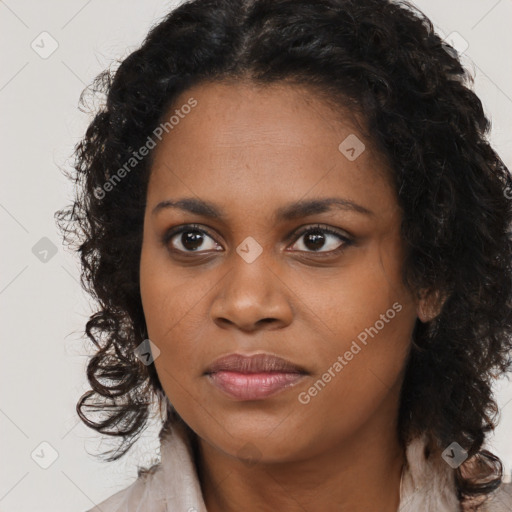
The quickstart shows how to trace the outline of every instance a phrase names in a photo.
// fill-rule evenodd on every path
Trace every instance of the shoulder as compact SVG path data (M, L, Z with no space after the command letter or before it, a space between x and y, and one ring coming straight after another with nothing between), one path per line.
M156 496L151 496L151 491L150 489L153 485L154 470L153 467L151 471L139 472L137 479L129 486L117 492L85 512L135 512L142 501L146 502L148 512L158 512L165 509L159 508L160 502L157 503ZM148 500L149 495L153 498Z
M485 502L480 508L481 512L512 512L512 483L502 483L494 492L490 494L488 499Z
M133 496L137 489L140 489L141 484L139 477L137 480L127 487L119 491L97 504L92 508L87 510L86 512L106 512L129 511L130 503L133 502Z
M191 444L184 429L177 424L161 438L161 461L148 469L144 468L138 471L138 477L130 486L116 493L86 512L168 512L173 511L187 512L191 511L206 512L206 507L203 500L201 488L194 463L193 452Z

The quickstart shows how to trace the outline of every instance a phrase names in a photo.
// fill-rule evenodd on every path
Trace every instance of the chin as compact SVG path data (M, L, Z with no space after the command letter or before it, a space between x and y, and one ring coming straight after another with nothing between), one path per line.
M261 417L261 421L255 424L254 419L224 421L219 425L214 426L211 421L204 428L199 428L195 431L204 440L217 449L248 464L285 462L294 460L304 448L296 435L290 435L290 431L296 432L301 430L295 425L290 425L278 420L268 422Z

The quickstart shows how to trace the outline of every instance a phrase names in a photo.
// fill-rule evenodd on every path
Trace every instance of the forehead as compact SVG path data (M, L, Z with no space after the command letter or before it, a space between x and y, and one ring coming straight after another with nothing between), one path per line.
M229 200L234 190L245 195L248 201L261 201L262 195L269 198L279 191L296 200L313 191L316 195L339 190L350 194L367 189L369 200L378 188L389 187L386 178L389 173L380 156L373 150L371 142L363 137L357 128L354 115L323 100L311 90L302 86L278 84L263 87L248 82L216 83L201 83L183 92L176 100L167 115L180 120L163 136L155 150L148 194L162 194L164 190L201 196L207 193ZM345 152L347 145L355 147L357 159L348 158ZM196 102L194 107L181 110L183 105L191 104L191 100Z
M295 146L307 146L325 139L327 133L335 132L337 137L341 134L359 132L355 125L360 120L356 115L340 105L335 105L334 101L327 102L324 95L320 96L316 90L303 85L277 82L272 84L260 85L245 80L238 82L204 82L190 88L177 97L168 113L175 113L193 97L197 104L188 115L183 117L171 130L174 135L179 133L181 138L197 138L199 135L204 143L211 143L213 147L221 148L225 146L253 144Z

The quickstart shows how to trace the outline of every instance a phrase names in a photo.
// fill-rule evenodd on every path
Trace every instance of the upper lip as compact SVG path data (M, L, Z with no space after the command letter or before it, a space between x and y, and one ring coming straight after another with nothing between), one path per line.
M205 373L209 374L221 371L234 371L242 373L265 373L270 372L293 373L307 373L305 369L289 361L277 356L271 354L263 353L252 355L245 355L233 353L216 359L207 369Z

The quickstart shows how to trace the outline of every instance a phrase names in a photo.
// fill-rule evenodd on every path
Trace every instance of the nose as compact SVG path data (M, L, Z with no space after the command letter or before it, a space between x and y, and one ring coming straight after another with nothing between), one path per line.
M273 269L268 264L268 260L263 254L255 261L249 263L235 253L229 270L219 285L211 307L211 318L220 327L224 329L235 328L248 332L264 329L272 330L285 327L291 323L293 315L292 300L292 293L280 274L275 264Z

